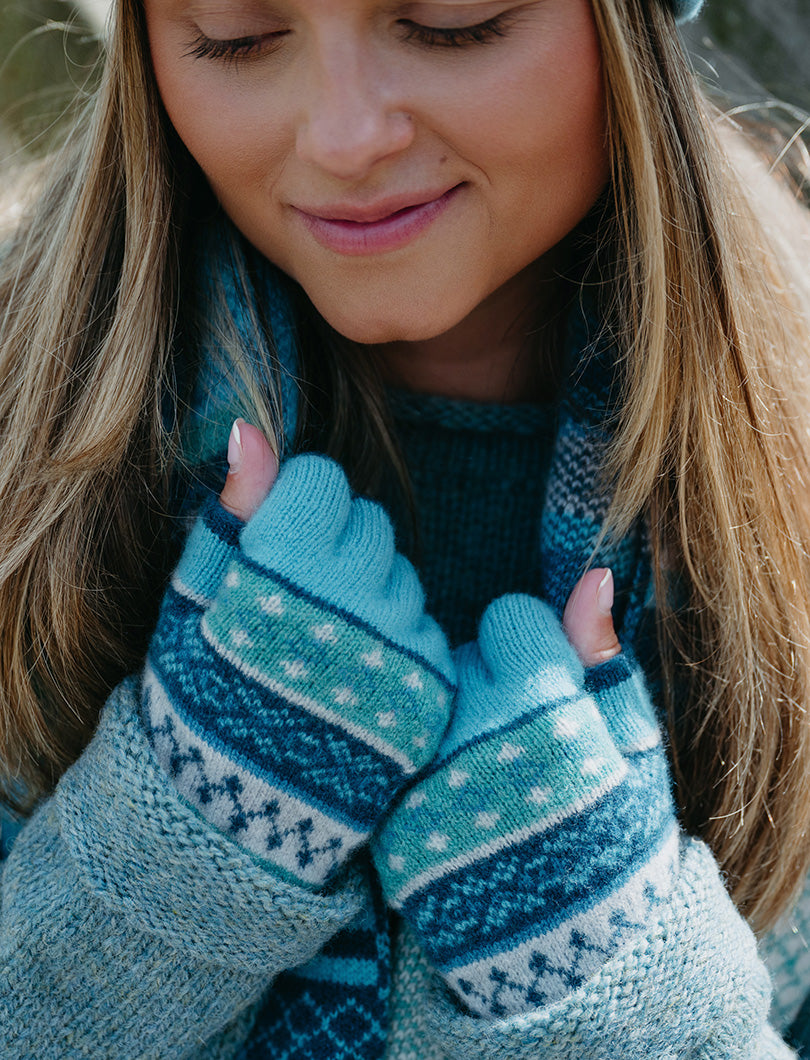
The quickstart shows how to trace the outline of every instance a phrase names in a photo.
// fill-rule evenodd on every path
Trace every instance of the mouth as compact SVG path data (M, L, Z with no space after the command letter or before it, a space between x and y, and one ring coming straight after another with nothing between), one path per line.
M307 209L297 207L293 208L316 241L334 252L350 256L390 252L408 244L424 232L456 199L464 185L460 184L435 195L431 193L394 197L370 205L360 206L345 204Z

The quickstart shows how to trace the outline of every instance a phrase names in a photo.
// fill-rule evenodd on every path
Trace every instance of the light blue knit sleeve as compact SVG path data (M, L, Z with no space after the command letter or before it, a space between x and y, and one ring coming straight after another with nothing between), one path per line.
M230 1057L245 1037L262 994L280 971L308 959L335 933L353 920L364 901L364 881L358 876L346 878L325 897L284 882L216 830L180 798L166 773L158 765L141 723L138 681L130 678L114 692L103 712L98 732L78 761L65 773L53 797L44 803L20 832L3 866L0 914L0 1059L5 1060L64 1060L69 1057L169 1060Z

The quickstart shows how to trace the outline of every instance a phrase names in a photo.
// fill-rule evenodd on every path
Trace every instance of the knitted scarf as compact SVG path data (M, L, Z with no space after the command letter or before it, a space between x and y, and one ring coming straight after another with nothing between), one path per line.
M391 961L389 920L371 864L367 868L371 902L362 918L333 938L314 961L277 977L239 1060L379 1060L386 1050ZM616 352L591 308L584 303L572 308L566 336L566 370L545 501L538 518L543 596L560 615L575 583L588 565L610 501L599 480L619 384ZM218 343L214 315L224 296L246 352L266 341L279 367L284 424L283 451L289 453L295 426L296 370L294 326L284 292L287 282L267 263L258 262L225 225L206 232L199 251L201 283L209 309L185 446L186 459L195 470L180 506L191 511L207 491L220 489L226 473L227 438L234 417L245 413L243 398L222 372L223 352ZM604 545L593 559L593 565L611 567L615 583L614 621L625 650L636 642L650 584L650 563L641 526L616 545ZM255 320L267 320L271 334L257 334ZM251 268L246 271L244 254L251 258Z

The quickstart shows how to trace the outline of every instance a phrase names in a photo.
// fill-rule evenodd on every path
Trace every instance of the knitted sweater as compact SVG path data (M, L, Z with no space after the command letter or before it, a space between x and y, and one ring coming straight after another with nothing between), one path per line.
M375 824L372 809L342 801L339 815L325 790L318 798L325 867L288 850L286 837L258 847L249 821L227 829L212 810L209 772L207 804L193 771L234 750L233 735L221 726L230 709L205 715L209 740L195 757L189 742L182 764L165 753L151 709L191 680L195 701L207 699L212 683L229 680L227 669L209 667L205 653L229 640L233 647L218 657L243 669L253 626L241 612L240 578L263 578L257 601L264 621L273 621L293 597L316 609L331 593L316 562L299 578L300 548L292 548L269 596L262 547L244 540L245 558L228 568L205 642L176 685L167 678L172 664L171 633L208 599L213 566L182 565L161 619L166 632L153 650L159 676L127 679L111 696L94 739L49 798L20 829L5 824L0 943L0 1058L183 1058L378 1056L380 1041L387 1060L473 1058L727 1057L780 1059L793 1055L767 1022L769 987L752 935L732 906L710 853L697 841L682 837L671 886L619 948L605 950L586 977L545 1003L520 1004L501 1015L476 1012L435 973L440 957L427 958L432 940L418 935L419 920L392 918L390 1004L381 1024L371 1015L353 1053L339 1043L352 1014L328 1009L338 985L353 987L357 1012L374 983L372 963L342 955L334 940L365 935L385 951L376 875L363 855L338 863L331 855ZM439 644L419 617L420 600L409 595L410 571L394 560L394 587L417 624L392 627L372 645L364 640L385 625L390 606L369 606L370 589L313 625L318 645L287 677L302 678L311 660L325 659L334 672L333 640L346 629L368 667L403 660L406 689L433 697L423 711L441 711L443 661ZM464 640L489 596L503 589L531 591L552 600L564 590L542 576L542 543L514 568L515 548L506 547L499 573L482 578L470 599L463 594L465 563L442 583L452 564L426 561L424 577L431 606ZM533 412L534 467L525 466L525 435L501 422L486 444L477 430L464 441L452 426L419 427L437 461L466 448L473 471L487 447L529 483L507 525L523 543L521 512L560 486L547 459L547 417ZM258 1033L277 996L311 1004L310 1044L297 1052ZM339 696L342 729L367 746L364 769L380 790L399 783L396 769L372 767L377 759L402 761L387 744L363 736L371 723L349 694ZM198 524L199 547L223 559L237 542L215 523ZM428 518L422 528L423 547L435 558L443 545L455 549L450 531ZM460 479L457 497L469 507L454 527L474 536L475 490ZM300 776L279 777L276 751L266 760L274 785L290 784L301 799ZM390 710L375 715L378 725L388 728L404 694L390 687ZM430 481L414 474L423 512L434 508ZM347 527L365 530L374 513L349 507ZM272 700L292 718L296 704L274 684ZM490 564L485 533L478 556L469 556L467 571ZM632 584L632 564L616 556L617 582ZM346 572L350 591L363 573L358 562ZM393 561L377 525L370 540ZM406 453L413 419L399 417ZM345 556L348 529L333 547ZM278 567L284 539L271 551ZM406 548L407 531L400 522L399 539ZM450 771L451 787L466 778ZM415 737L427 757L436 752ZM562 704L588 703L575 695ZM264 527L273 536L272 511Z
M392 514L400 547L417 565L431 614L439 621L453 647L474 639L486 604L507 592L541 593L538 521L542 507L556 426L556 409L550 405L505 406L462 402L396 390L389 393L389 402L413 489L416 512L415 526L402 496L389 481L384 483L382 501Z
M113 694L93 743L17 839L5 868L3 952L5 971L0 1057L235 1057L275 974L310 957L370 900L360 869L325 896L271 877L239 846L230 842L182 800L156 762L138 716L137 682L129 681ZM391 1005L386 1052L388 1060L487 1057L713 1056L780 1057L791 1055L762 1022L763 982L758 983L752 938L729 903L710 856L699 844L685 840L682 874L673 900L644 937L601 969L598 978L549 1008L515 1018L487 1022L467 1014L437 987L434 974L408 926L396 921ZM420 438L435 456L434 471L467 448L472 477L485 452L520 469L526 436L547 437L548 414L500 412L499 431L492 431L492 410L483 409L475 432L473 409L446 402L437 421L427 401L421 411ZM536 445L536 471L521 501L530 509L543 488L548 446ZM437 610L451 615L460 587L433 582ZM441 519L427 515L422 536L435 549L453 540L442 534ZM533 588L531 556L520 574L505 572L511 588ZM417 483L423 503L440 480L422 467ZM465 523L471 537L478 493L459 489L468 506ZM419 405L412 401L399 429L406 441ZM627 1000L641 981L645 1002ZM492 543L482 526L480 559ZM714 1025L719 1041L699 1040ZM711 968L711 983L704 982L701 967Z

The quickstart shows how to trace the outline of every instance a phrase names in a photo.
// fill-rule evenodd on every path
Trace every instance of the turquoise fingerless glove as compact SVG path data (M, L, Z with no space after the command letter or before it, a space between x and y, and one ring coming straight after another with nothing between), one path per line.
M352 496L342 469L324 456L305 455L286 462L268 498L245 527L212 500L196 524L164 601L143 680L143 714L155 753L183 796L213 823L292 881L320 888L367 838L400 789L434 756L448 721L454 669L443 632L424 612L424 595L413 567L395 551L391 524L380 506Z
M667 767L655 715L639 671L622 655L586 674L552 610L533 597L514 595L495 600L482 619L478 642L457 651L458 694L453 722L429 771L396 805L372 841L372 851L388 903L410 923L432 964L473 1012L492 1018L547 1005L578 987L631 938L644 930L655 906L669 896L677 866L678 832Z

